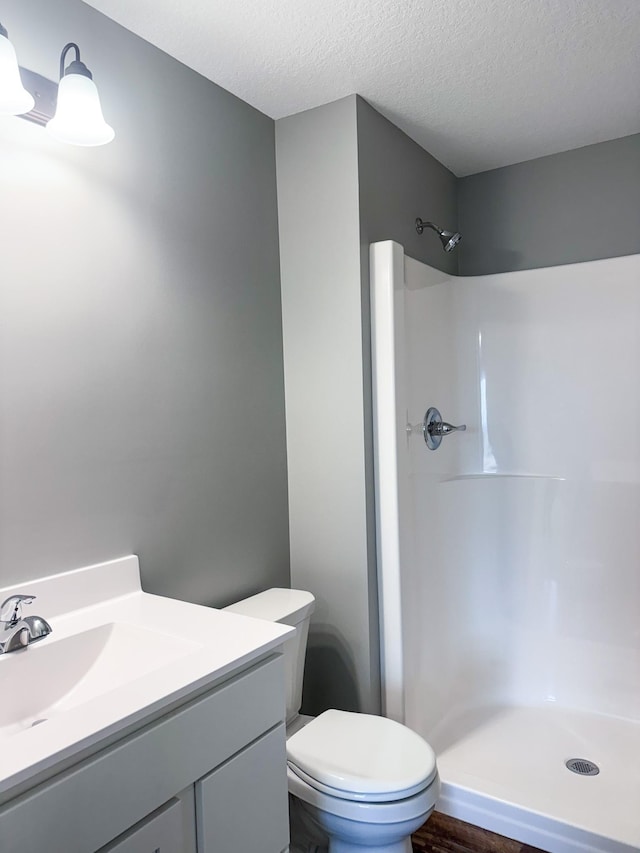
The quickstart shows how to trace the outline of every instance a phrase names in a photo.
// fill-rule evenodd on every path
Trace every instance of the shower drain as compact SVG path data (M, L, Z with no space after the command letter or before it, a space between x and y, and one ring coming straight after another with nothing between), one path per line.
M588 760L579 758L574 758L566 761L566 767L571 771L579 775L592 776L598 775L600 771L598 766L594 763Z

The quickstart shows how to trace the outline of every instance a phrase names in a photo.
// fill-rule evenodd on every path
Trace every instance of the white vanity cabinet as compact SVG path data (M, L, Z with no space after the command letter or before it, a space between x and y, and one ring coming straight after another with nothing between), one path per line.
M282 853L288 846L288 816L284 717L284 670L281 655L272 653L252 666L215 684L164 714L119 738L0 806L0 852L5 853L96 853Z

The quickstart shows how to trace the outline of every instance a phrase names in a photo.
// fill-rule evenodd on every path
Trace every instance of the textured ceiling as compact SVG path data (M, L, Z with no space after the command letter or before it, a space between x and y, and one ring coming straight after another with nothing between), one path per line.
M87 0L87 3L275 119L357 92L459 176L640 132L640 0L314 0Z

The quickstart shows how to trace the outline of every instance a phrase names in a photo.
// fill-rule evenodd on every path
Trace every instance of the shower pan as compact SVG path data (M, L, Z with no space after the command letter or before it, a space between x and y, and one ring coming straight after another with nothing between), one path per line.
M373 371L378 571L381 617L383 695L386 714L411 726L434 746L444 787L438 810L553 853L631 853L640 850L640 707L640 283L640 255L565 266L478 277L452 277L407 257L397 243L385 242L371 246ZM425 445L431 408L437 406L453 424L466 424L466 431L432 430L448 435L434 453Z

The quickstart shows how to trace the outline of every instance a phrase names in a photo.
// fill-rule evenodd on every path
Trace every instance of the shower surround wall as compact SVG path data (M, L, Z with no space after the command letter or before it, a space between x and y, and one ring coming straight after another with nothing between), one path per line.
M289 567L283 376L273 121L77 0L5 0L0 12L24 65L57 80L60 48L70 39L77 40L99 86L106 117L116 130L116 141L102 148L84 149L55 143L42 129L17 118L0 118L0 151L3 167L0 229L0 576L6 584L135 552L140 555L145 590L207 604L223 604L269 586L289 584ZM261 225L252 234L247 231L247 210Z
M640 570L640 392L636 374L640 356L640 255L501 275L454 278L405 256L400 246L391 242L374 245L374 335L380 551L384 626L383 681L388 712L422 733L436 749L444 787L439 809L556 853L627 853L640 847L640 769L629 757L640 752ZM437 405L446 421L467 424L467 431L446 437L438 451L428 451L418 430L407 436L405 424L417 425L429 405ZM593 759L602 769L595 782L570 774L563 762L574 757Z

